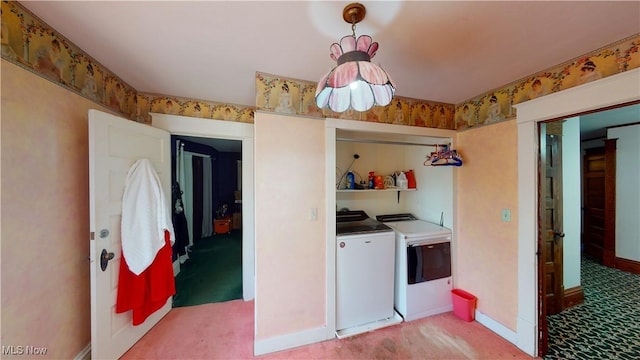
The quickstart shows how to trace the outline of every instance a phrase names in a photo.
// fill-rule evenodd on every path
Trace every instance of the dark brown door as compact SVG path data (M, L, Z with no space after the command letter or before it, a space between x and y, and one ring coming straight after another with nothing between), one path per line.
M605 266L612 267L616 266L615 245L615 229L616 165L616 139L606 139L604 147L586 150L583 160L584 204L584 217L583 221L584 227L583 240L584 250L586 254L596 259Z
M562 121L548 124L540 124L540 173L539 191L540 217L539 221L540 227L540 236L538 252L539 262L539 355L543 356L548 350L548 330L546 316L562 312L563 294L563 267L562 258L563 254L562 193Z
M583 161L583 205L584 209L583 226L583 242L585 254L597 259L602 264L605 234L604 232L605 226L605 152L604 147L586 149Z

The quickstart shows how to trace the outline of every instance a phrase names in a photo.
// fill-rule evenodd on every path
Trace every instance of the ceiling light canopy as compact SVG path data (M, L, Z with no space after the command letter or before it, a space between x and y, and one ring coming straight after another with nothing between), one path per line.
M343 19L347 22L352 24L352 34L342 38L339 43L333 43L330 47L331 52L330 56L338 65L328 72L319 82L315 93L316 105L320 108L328 108L335 112L342 112L352 109L359 111L366 111L377 105L382 106L388 105L391 101L395 92L395 88L390 77L385 70L371 62L378 49L378 43L373 41L369 35L363 35L356 38L355 31L357 23L364 19L366 12L364 5L357 3L353 3L346 6L343 11Z

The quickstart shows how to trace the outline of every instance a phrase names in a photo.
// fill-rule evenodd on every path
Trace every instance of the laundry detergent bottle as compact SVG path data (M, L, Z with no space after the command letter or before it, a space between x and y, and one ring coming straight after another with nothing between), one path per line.
M350 171L350 172L347 173L347 188L350 189L354 189L355 187L355 178L354 173Z
M375 172L374 171L370 171L368 177L368 188L370 189L374 189L375 187L374 180L375 176Z
M405 173L401 171L399 175L397 176L396 183L397 187L401 189L407 189L408 187L408 181Z

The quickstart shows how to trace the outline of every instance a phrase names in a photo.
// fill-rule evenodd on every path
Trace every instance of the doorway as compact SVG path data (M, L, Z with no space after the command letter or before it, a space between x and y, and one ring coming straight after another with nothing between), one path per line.
M613 109L539 124L540 152L539 185L540 193L538 202L540 207L539 226L539 307L540 311L538 355L546 355L549 329L547 327L547 315L554 315L574 305L582 303L584 299L580 268L584 254L595 256L600 263L608 263L607 258L615 259L615 165L615 144L615 140L606 139L609 128L635 122L636 116L625 119L617 114L630 110L628 106L618 109ZM575 155L564 161L560 158L553 160L555 152L552 148L559 133L562 141L569 140L573 143L567 150ZM572 216L579 213L581 217L567 227L562 226L562 213L555 217L554 204L559 204L562 210L563 199L569 199L568 211L564 211L564 215ZM593 121L597 122L598 129L604 135L597 139L597 145L605 145L601 150L585 149L588 133L594 131ZM560 186L556 186L555 181L549 181L550 163L555 165L559 162L563 171L568 171L568 180L563 183L562 178L565 174L559 177ZM563 269L563 261L569 261L567 274L558 278L553 270ZM565 194L554 189L569 189L575 196ZM610 185L606 187L609 201L605 201L605 181ZM562 245L566 232L569 246ZM630 107L640 114L637 104ZM553 266L557 260L561 262L561 266ZM557 251L566 253L557 258ZM601 221L594 224L594 217ZM567 149L564 145L561 155ZM605 163L608 170L605 177ZM595 225L596 231L591 230ZM582 193L580 183L584 189Z
M204 119L192 118L181 116L162 114L152 114L152 126L169 131L172 135L190 136L241 141L241 164L242 174L241 178L242 196L242 205L241 209L242 219L242 299L248 301L254 299L255 295L255 238L254 205L254 124Z
M242 225L241 175L242 141L236 140L172 135L172 174L174 214L174 224L183 224L183 226L176 225L176 238L174 266L176 275L176 294L173 299L173 307L181 307L228 301L242 298Z
M537 175L538 167L538 139L537 122L566 118L568 114L584 114L595 110L640 103L640 91L637 80L640 73L640 68L631 70L597 81L555 93L536 99L514 105L517 110L518 143L518 208L519 214L518 221L518 318L516 340L519 348L533 356L539 355L538 347L539 331L539 309L541 305L538 300L537 258L538 234L538 179Z

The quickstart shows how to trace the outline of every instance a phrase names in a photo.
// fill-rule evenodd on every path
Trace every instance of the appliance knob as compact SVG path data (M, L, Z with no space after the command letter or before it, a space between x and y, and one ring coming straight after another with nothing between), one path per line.
M339 248L344 248L346 244L344 243L346 242L340 242L339 246L341 247Z

